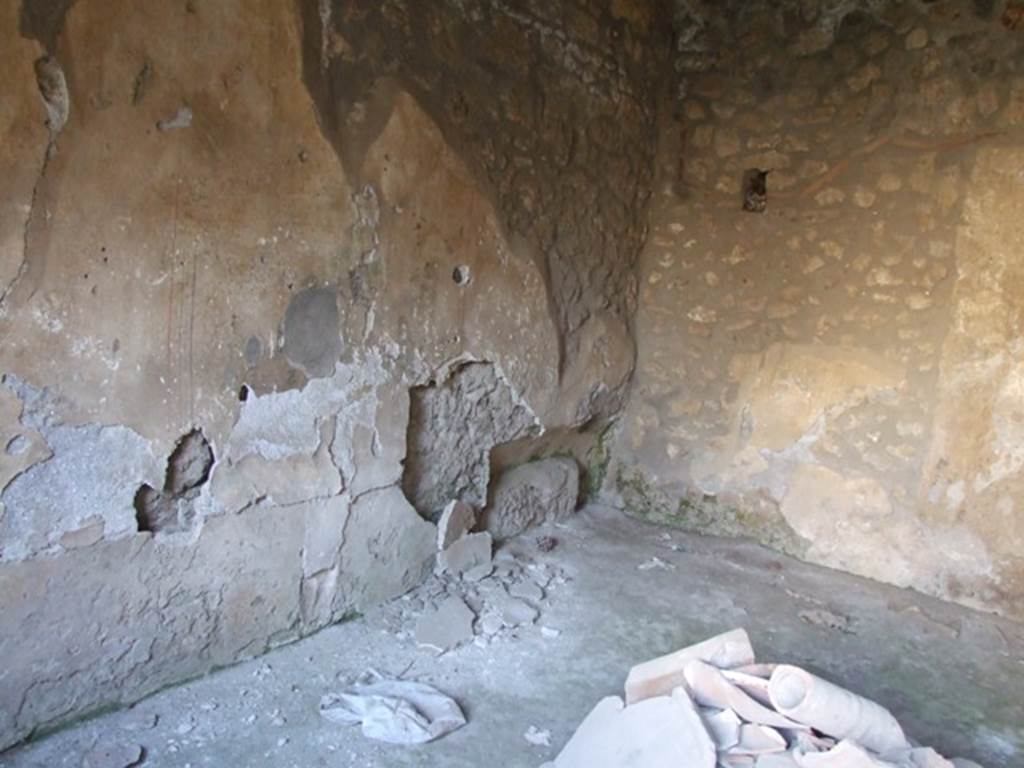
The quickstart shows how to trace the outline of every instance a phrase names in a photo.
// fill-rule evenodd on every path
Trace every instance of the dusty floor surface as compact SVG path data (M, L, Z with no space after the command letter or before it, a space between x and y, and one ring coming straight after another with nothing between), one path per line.
M441 583L431 582L413 595L260 658L152 696L130 710L103 715L1 755L0 768L81 766L88 751L104 741L143 747L145 766L448 766L537 766L553 756L600 697L620 692L629 665L738 625L748 628L760 659L800 663L889 706L911 736L948 754L973 758L989 768L1020 764L1024 750L1024 627L908 592L797 562L746 542L701 538L631 520L609 510L591 507L567 525L534 532L500 551L494 583L503 572L517 574L511 581L547 583L536 622L472 642L439 657L416 647L412 634L418 613L441 597ZM339 689L368 668L432 683L460 700L470 720L465 728L433 744L413 748L391 747L365 740L359 731L327 723L316 711L322 694ZM531 726L551 732L551 747L533 745L523 737ZM559 545L547 554L535 544L541 534L553 535ZM467 600L473 606L478 592L496 586L481 582Z

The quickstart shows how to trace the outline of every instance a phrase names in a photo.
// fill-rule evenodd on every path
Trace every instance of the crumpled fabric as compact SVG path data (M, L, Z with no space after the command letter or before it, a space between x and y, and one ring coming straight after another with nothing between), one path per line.
M340 693L331 693L323 696L320 703L320 714L329 721L349 725L360 723L362 732L366 737L394 744L421 744L435 740L465 725L466 719L460 707L453 699L427 684L408 681L383 679L375 675L363 679Z

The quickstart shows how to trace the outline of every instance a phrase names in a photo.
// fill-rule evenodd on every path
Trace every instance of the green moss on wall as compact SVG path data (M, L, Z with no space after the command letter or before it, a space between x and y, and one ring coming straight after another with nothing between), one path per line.
M767 546L797 556L805 555L807 543L789 526L776 505L761 499L739 499L727 501L689 489L678 495L673 495L658 487L637 467L620 466L616 474L616 486L627 514L650 521L674 526L690 532L727 537L750 537Z

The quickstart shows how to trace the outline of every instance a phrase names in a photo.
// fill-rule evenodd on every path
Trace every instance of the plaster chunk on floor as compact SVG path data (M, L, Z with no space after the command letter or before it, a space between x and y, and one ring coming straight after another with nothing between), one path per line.
M142 764L144 753L140 745L123 742L111 741L101 741L85 754L82 761L82 768L129 768Z
M473 623L476 617L463 600L457 597L450 597L435 610L421 617L416 629L416 641L419 646L430 648L440 652L445 652L473 638Z
M485 512L484 526L500 541L519 534L531 527L545 523L563 521L575 511L579 492L579 467L572 458L557 457L539 460L515 467L502 474L495 484L491 502Z
M437 560L437 571L443 573L450 573L454 575L460 575L487 566L491 563L492 548L492 536L486 532L477 533L464 535L439 554Z

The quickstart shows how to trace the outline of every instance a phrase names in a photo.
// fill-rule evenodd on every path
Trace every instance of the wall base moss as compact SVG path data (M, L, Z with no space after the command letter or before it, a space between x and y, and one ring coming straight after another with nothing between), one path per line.
M616 470L615 482L625 513L644 520L674 526L692 533L729 537L749 537L768 547L799 557L806 553L808 543L789 526L775 503L761 496L711 496L692 489L685 489L680 493L673 493L655 485L640 468L621 465Z

